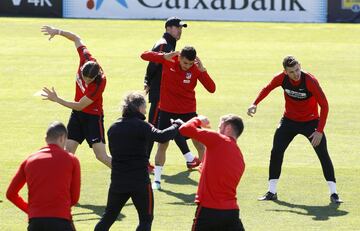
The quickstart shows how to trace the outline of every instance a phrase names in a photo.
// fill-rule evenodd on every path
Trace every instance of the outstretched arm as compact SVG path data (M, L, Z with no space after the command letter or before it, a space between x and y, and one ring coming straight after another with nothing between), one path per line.
M67 101L59 97L53 87L51 90L46 87L44 87L43 90L43 92L45 92L40 95L44 97L43 100L48 100L52 101L69 108L77 111L81 111L82 110L88 106L94 101L92 100L86 96L84 96L77 102Z
M252 117L256 112L257 110L257 106L271 91L277 87L281 86L282 82L284 78L284 74L282 73L273 78L269 84L262 89L255 100L252 104L248 109L247 114Z
M43 32L45 36L46 35L50 35L49 40L51 40L55 35L59 35L64 37L74 42L74 43L76 47L77 48L81 46L84 46L84 44L79 36L69 31L61 30L61 29L46 25L41 28L41 32Z
M151 126L151 127L149 130L149 134L148 134L151 140L161 143L163 143L167 142L172 139L174 139L177 134L178 134L178 127L181 126L177 123L173 123L171 126L163 130L160 130L155 128Z

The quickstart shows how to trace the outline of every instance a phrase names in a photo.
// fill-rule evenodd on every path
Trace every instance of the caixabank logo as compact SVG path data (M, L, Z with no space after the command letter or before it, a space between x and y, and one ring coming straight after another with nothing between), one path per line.
M104 1L105 0L87 0L87 5L86 3L87 8L91 10L95 8L95 10L99 10L101 7ZM115 1L121 5L126 8L128 8L128 6L126 2L126 0L106 0L109 1Z
M107 18L130 19L163 19L175 15L186 20L220 20L243 21L275 21L298 22L325 22L327 13L326 4L328 0L63 0L63 17L86 18Z

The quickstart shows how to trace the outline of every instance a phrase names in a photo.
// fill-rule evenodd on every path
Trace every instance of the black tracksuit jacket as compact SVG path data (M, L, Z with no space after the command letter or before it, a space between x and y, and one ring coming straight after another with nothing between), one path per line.
M111 187L118 189L116 190L126 192L136 190L139 188L143 188L145 184L149 184L150 180L148 170L149 157L146 152L147 142L154 141L162 143L174 138L178 133L178 125L174 124L168 128L163 130L159 130L153 127L152 125L145 121L145 116L138 112L118 120L112 124L108 131L109 150L112 156Z
M162 72L162 65L157 63L151 62L150 61L147 67L145 76L144 81L145 84L150 87L149 92L149 102L157 104L156 103L159 101L160 97L160 88ZM176 39L172 37L169 33L164 33L163 37L156 43L152 49L152 51L168 53L174 51L175 51L176 45Z

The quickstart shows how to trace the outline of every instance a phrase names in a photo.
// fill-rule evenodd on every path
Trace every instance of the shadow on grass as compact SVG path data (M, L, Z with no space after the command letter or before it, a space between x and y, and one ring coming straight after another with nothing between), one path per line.
M183 202L172 202L168 204L181 205L195 205L194 201L195 197L195 193L190 194L178 193L170 191L170 190L161 189L158 191L166 193L167 195L175 197L182 201Z
M187 171L179 172L178 174L170 176L167 175L163 175L162 177L166 183L172 184L183 185L188 185L197 186L198 182L191 179L189 176L192 171L198 171L196 170L185 170ZM170 196L172 196L182 201L180 202L174 202L168 204L183 205L194 205L195 193L189 194L187 194L179 192L174 192L169 190L163 189L160 190L160 192L163 192Z
M192 171L198 171L196 170L187 170L185 171L177 173L179 174L169 176L167 175L162 175L162 180L163 178L166 183L174 184L183 185L191 185L196 186L198 185L197 181L192 180L189 176Z
M74 221L81 221L96 220L100 220L105 210L105 206L94 205L86 204L80 204L80 203L75 206L77 207L90 210L92 211L88 212L81 212L72 214L73 216ZM79 218L80 219L74 218L83 215L91 215L89 214L94 214L98 216L97 218L89 218L85 219ZM117 221L121 221L126 216L120 213L117 219ZM130 204L126 204L125 206L132 205Z
M330 217L344 216L348 214L349 212L343 210L339 210L340 204L336 204L332 203L326 206L310 206L306 205L294 204L288 202L277 200L272 202L276 203L276 204L290 208L291 209L274 209L269 211L294 213L296 214L308 216L312 216L312 219L315 220L322 221L330 219ZM303 209L304 211L305 212L298 211L292 209Z

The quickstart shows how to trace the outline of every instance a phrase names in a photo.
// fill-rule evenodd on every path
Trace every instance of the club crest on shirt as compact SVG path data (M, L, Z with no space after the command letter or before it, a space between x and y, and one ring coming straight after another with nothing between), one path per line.
M187 72L185 78L186 76L186 79L190 80L192 76L192 73L191 72Z
M183 83L188 84L191 82L192 73L190 72L186 72L185 76L185 80L184 78Z

